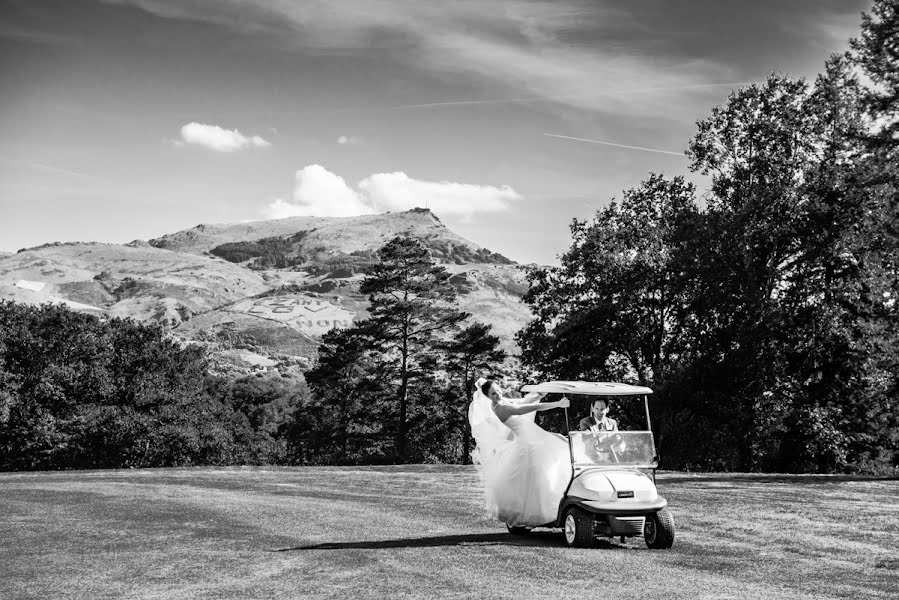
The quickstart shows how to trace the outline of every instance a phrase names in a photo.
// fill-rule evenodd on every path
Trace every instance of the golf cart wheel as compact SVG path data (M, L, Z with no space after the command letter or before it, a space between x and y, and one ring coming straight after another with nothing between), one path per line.
M675 525L673 515L666 509L661 509L656 513L647 517L645 521L644 532L644 540L647 546L652 549L668 549L673 545L675 534Z
M514 535L525 536L529 535L531 531L531 528L523 526L512 526L507 524L507 528L510 534Z
M595 520L592 514L578 507L572 507L567 510L563 526L563 531L566 543L569 547L588 548L595 546Z

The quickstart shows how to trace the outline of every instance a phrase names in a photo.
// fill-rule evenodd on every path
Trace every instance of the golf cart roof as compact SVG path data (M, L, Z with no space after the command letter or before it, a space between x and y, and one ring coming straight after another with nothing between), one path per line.
M551 381L538 384L529 384L522 387L521 392L528 392L572 394L578 394L604 396L635 395L644 395L653 393L651 389L647 387L630 385L621 383L605 382L571 381Z

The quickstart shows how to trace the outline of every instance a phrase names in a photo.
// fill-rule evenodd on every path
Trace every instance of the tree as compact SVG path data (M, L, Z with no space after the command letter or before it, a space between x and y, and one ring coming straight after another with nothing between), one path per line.
M677 248L696 209L691 185L679 177L669 180L659 175L652 175L637 188L626 191L620 204L614 203L602 210L590 221L574 221L571 226L573 240L570 248L561 258L561 267L536 269L529 273L530 288L523 300L534 310L535 317L517 336L523 350L523 360L553 377L594 379L615 378L633 379L648 386L662 379L668 366L682 351L685 304L674 259L678 254Z
M876 469L899 469L899 340L899 176L899 3L895 0L874 0L870 14L863 14L861 36L851 41L854 54L853 58L869 81L863 97L869 127L863 137L864 149L862 184L869 194L862 221L866 243L866 289L872 309L867 320L864 339L869 347L870 369L866 376L873 384L866 400L864 408L858 411L858 419L870 426L862 444L855 450Z
M296 411L308 404L309 395L306 383L302 376L286 376L276 370L265 373L258 373L237 378L209 377L207 385L209 395L223 403L225 410L223 416L228 419L227 426L234 436L236 460L245 464L282 464L289 461L289 431L296 419Z
M870 305L863 290L866 266L866 236L859 226L864 220L867 193L859 183L859 167L863 149L859 142L863 133L862 88L846 55L834 55L827 61L824 72L818 76L802 103L810 120L807 128L796 133L811 139L816 150L796 187L797 199L794 251L780 268L780 288L775 307L785 325L778 334L784 366L780 379L789 399L784 411L779 453L772 457L777 469L827 472L846 468L850 460L848 452L854 433L845 398L856 397L865 390L865 350L857 343Z
M833 56L814 84L778 75L735 92L700 123L688 150L692 169L713 177L705 208L698 208L684 183L653 176L589 222L572 224L572 245L558 268L533 270L526 299L536 316L519 335L524 359L550 376L586 378L630 378L652 386L664 397L659 440L669 431L699 430L707 433L700 438L665 437L666 450L681 467L831 471L856 467L874 470L895 455L898 416L889 399L897 391L895 296L898 245L893 235L899 219L891 218L896 195L887 178L873 179L871 140L867 138L866 96L847 56Z
M714 108L710 117L699 122L699 131L690 144L691 168L713 176L708 212L717 256L708 257L710 269L698 270L700 291L712 299L717 326L712 335L703 338L702 354L717 358L698 365L699 377L715 384L705 389L711 403L728 402L733 414L727 428L740 450L734 458L736 468L759 469L775 453L789 418L800 414L809 397L797 383L795 366L803 361L793 350L814 348L805 330L793 328L796 312L791 314L786 297L795 296L797 308L809 306L800 297L808 268L819 263L808 251L811 231L822 224L810 215L810 207L817 205L818 194L832 189L819 177L820 189L813 190L807 183L841 138L842 131L829 128L825 121L840 112L817 105L806 82L772 74L762 85L753 85L732 93L725 105ZM818 310L804 312L804 318L819 323ZM715 390L728 389L729 397L721 397ZM716 379L708 370L727 377ZM818 100L831 98L821 93Z
M613 202L588 222L572 222L572 245L561 258L561 267L535 270L529 274L530 288L524 298L536 316L517 336L524 361L551 378L632 381L653 387L662 400L660 407L665 411L654 421L660 445L664 444L674 466L683 452L694 452L697 444L684 441L677 435L669 437L669 431L682 431L678 424L685 414L689 415L692 383L681 382L682 364L697 360L694 337L713 325L699 317L707 308L705 296L696 293L695 273L689 272L700 254L710 252L702 229L708 226L696 206L693 187L681 177L669 179L653 174L638 187L625 192L620 204Z
M870 241L877 238L880 227L868 216L873 196L860 184L863 131L862 89L846 56L833 56L813 85L773 74L764 84L741 89L699 125L699 132L689 145L694 168L714 177L707 215L715 256L706 256L706 269L696 269L702 294L711 300L718 325L713 335L704 339L705 366L728 376L703 390L714 399L714 390L729 382L733 419L729 427L741 450L736 462L737 468L828 471L846 469L855 432L846 398L867 397L865 370L871 354L860 344L873 304L865 288L870 277ZM717 381L700 363L697 376L708 383Z
M314 398L302 410L297 412L292 438L298 460L303 463L347 463L368 462L385 454L383 435L385 430L384 422L392 416L388 407L390 391L372 352L375 345L370 321L363 320L350 329L333 329L326 333L319 348L319 356L315 367L305 374Z
M440 339L451 334L468 315L452 306L457 290L450 284L447 270L432 260L426 248L416 239L399 235L379 250L380 263L369 268L360 288L361 292L369 295L370 319L364 325L371 333L369 337L374 346L382 372L390 380L397 409L396 416L395 449L397 460L405 461L408 425L410 386L434 373L436 366L434 355Z
M456 377L458 382L456 389L460 389L464 392L465 403L461 410L453 410L463 431L460 462L468 465L471 440L471 430L467 415L467 407L471 404L474 385L478 374L493 368L505 359L505 353L499 346L500 341L498 337L490 334L491 326L480 322L474 322L466 327L457 335L446 341L442 347L445 356L444 367L449 374Z
M6 382L0 403L0 469L36 469L182 465L229 462L233 456L233 436L226 424L226 407L206 393L206 355L200 346L183 345L167 336L162 328L120 319L103 320L54 305L35 307L0 301L0 381Z
M874 151L876 162L885 165L892 165L892 174L886 173L885 177L895 182L896 165L899 160L897 153L899 146L899 43L899 2L895 0L874 0L871 13L863 13L861 37L851 40L855 61L862 69L871 82L866 91L866 101L872 126L868 140L868 147Z

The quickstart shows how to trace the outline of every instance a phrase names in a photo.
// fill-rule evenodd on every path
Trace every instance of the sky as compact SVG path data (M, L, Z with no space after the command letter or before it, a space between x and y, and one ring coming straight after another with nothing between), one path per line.
M0 0L0 250L10 251L54 241L124 242L151 238L204 223L224 223L299 215L348 216L427 206L454 232L520 262L550 264L570 245L570 220L587 218L654 172L688 177L702 191L709 183L689 170L683 152L699 121L737 89L776 72L813 79L831 53L847 50L868 0L588 0L497 1L375 0Z

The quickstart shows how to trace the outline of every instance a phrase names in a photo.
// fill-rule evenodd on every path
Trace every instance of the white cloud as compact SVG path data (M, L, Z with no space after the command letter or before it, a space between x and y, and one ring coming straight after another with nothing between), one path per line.
M271 146L268 141L257 135L249 137L245 136L236 129L230 130L217 126L191 122L181 128L181 140L176 140L175 145L196 144L220 152L232 152L251 147L262 147Z
M500 187L443 181L437 182L417 180L402 172L378 173L365 178L358 183L355 189L348 185L343 178L329 171L320 165L314 164L297 171L293 199L289 202L278 198L262 210L268 218L280 218L292 216L352 216L382 212L406 210L416 207L430 207L436 214L457 215L467 218L476 213L508 210L512 203L523 197L508 185Z
M361 143L361 138L351 136L342 135L336 140L338 144L343 145L353 145Z
M498 187L442 181L438 182L423 181L410 178L403 172L374 174L359 182L358 187L379 211L394 210L406 210L418 206L427 206L439 214L451 214L467 216L477 212L493 212L507 210L512 202L521 199L520 195L509 186Z
M370 214L376 212L365 200L362 196L352 189L343 178L329 171L320 165L314 164L305 167L296 172L296 180L292 202L287 202L282 199L277 199L262 211L270 218L281 218L289 216L354 216L362 214Z

